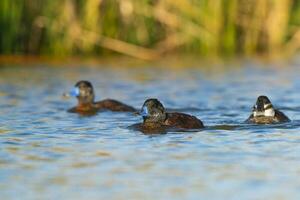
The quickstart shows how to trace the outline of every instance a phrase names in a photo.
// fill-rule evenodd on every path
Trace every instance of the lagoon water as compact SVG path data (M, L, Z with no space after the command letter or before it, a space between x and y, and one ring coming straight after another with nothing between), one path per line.
M275 65L251 61L245 62L236 67L229 64L220 68L211 66L205 68L191 67L187 68L161 67L110 67L100 65L90 66L51 66L42 64L31 66L15 66L5 65L0 68L0 199L11 199L300 199L300 78L300 61L294 60L283 64ZM76 99L62 99L62 93L68 91L80 79L90 80L94 86L97 99L114 98L140 108L146 98L153 97L159 98L166 107L195 115L203 121L207 128L198 132L172 132L160 135L146 135L139 132L127 129L129 125L140 122L141 117L128 113L101 112L94 116L85 117L65 111L76 103ZM242 123L249 115L257 96L262 94L268 95L275 106L288 115L293 121L288 124L259 126Z

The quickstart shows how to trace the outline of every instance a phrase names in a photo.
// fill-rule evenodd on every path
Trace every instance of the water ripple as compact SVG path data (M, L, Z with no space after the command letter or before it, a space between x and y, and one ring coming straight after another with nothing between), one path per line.
M215 74L201 69L191 69L179 71L173 71L166 68L136 68L121 70L83 66L71 68L47 67L1 67L0 90L0 189L1 199L220 199L299 199L300 145L299 89L300 83L298 79L299 69L295 67L290 67L283 70L273 69L262 69L250 62L248 67ZM140 108L146 98L153 97L159 98L170 111L190 113L200 118L207 127L200 131L171 132L167 134L148 135L126 128L143 120L138 116L127 113L102 112L93 116L85 117L65 111L76 103L76 99L66 100L61 98L61 94L71 88L78 79L87 79L94 83L97 99L108 98L115 98ZM243 123L249 114L257 96L262 94L269 95L273 102L293 120L289 123L272 125L251 125Z

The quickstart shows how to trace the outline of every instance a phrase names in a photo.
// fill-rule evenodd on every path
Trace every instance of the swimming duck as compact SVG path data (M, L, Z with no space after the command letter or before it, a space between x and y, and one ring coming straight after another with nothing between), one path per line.
M281 123L290 121L290 120L285 114L278 110L274 108L268 97L264 96L259 96L257 99L256 103L253 107L252 113L246 121L247 122L249 123L264 124Z
M94 101L95 96L92 84L88 81L86 81L82 80L82 81L77 82L75 86L71 92L67 95L76 97L78 100L78 105L68 110L70 112L75 112L83 114L95 113L98 111L102 110L106 110L124 112L132 112L137 111L132 107L127 105L116 100L110 99L106 99L101 101L95 102Z
M143 119L143 123L141 123L134 125L135 128L140 130L140 131L149 133L154 132L165 132L167 128L168 129L197 129L204 128L202 121L197 118L194 116L182 113L177 112L169 113L166 112L164 107L160 101L156 99L147 99L144 103L141 110L140 114L142 115Z

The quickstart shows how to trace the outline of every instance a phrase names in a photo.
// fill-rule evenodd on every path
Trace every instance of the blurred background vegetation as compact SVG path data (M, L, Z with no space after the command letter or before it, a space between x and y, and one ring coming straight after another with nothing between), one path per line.
M170 53L185 53L206 56L216 55L231 56L266 54L294 54L300 46L300 0L0 0L0 55L26 55L81 56L104 56L115 52L143 59L155 59Z

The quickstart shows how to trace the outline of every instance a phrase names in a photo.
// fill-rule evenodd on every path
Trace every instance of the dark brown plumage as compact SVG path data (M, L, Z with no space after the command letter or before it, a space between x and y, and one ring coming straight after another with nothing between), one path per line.
M182 113L167 113L167 117L164 123L166 125L178 128L191 129L195 129L202 128L204 127L202 121L197 118L194 116Z
M136 110L132 107L125 104L119 101L111 99L106 99L101 101L95 102L95 105L98 109L103 110L107 110L119 112L135 112Z
M164 133L170 130L174 131L178 130L187 129L197 129L204 128L203 123L199 119L194 116L182 113L166 113L164 108L162 104L156 99L147 99L142 107L141 114L143 117L143 123L136 124L130 127L142 132L147 133L151 133L151 132L155 133L159 132L160 133Z
M68 110L70 112L74 112L82 114L94 114L98 112L98 111L102 111L106 110L118 112L135 112L136 110L132 107L116 100L110 99L106 99L101 101L95 102L94 101L95 96L94 93L93 87L91 83L87 81L81 81L77 82L74 89L70 94L71 96L75 96L78 100L78 105Z
M128 127L131 129L139 131L145 134L163 134L168 133L166 132L170 130L170 127L162 124L156 123L152 123L148 122L150 123L140 123L134 124Z

